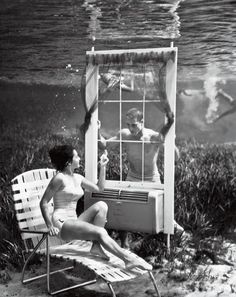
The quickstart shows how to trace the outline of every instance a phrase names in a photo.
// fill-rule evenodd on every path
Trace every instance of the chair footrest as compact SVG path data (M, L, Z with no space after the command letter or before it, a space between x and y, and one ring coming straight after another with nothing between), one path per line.
M135 278L140 275L147 273L147 271L138 268L134 268L131 270L126 269L123 261L117 257L110 253L106 251L110 259L109 261L103 259L98 256L95 256L90 253L92 242L88 241L77 240L58 246L50 247L50 255L54 257L61 258L74 261L85 266L94 272L99 276L105 280L110 283L128 280ZM131 252L127 251L129 253L134 257L139 257Z

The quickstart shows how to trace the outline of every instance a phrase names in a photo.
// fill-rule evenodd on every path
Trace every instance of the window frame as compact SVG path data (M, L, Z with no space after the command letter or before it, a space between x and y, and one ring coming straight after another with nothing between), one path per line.
M156 53L161 56L170 53L174 53L174 57L170 58L166 61L166 93L171 109L175 117L176 111L176 90L177 68L177 54L178 52L177 47L172 46L167 48L144 49L122 50L96 51L93 50L86 52L86 58L87 62L86 71L86 103L88 107L93 104L94 100L98 100L99 88L99 67L104 65L104 61L110 57L117 55L121 57L127 54L127 56L147 54L145 55ZM174 166L175 134L175 121L164 139L164 184L162 185L151 182L144 181L137 183L137 182L110 180L106 181L105 187L112 188L157 189L164 189L164 233L173 234L174 210ZM97 146L98 126L98 108L92 113L90 125L85 136L85 177L95 183L97 182L97 160L98 150Z

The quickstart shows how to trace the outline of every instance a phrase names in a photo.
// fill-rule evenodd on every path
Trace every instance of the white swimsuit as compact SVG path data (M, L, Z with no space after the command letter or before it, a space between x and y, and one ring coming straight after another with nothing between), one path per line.
M78 174L75 175L78 177L78 184L80 184L75 187L76 186L68 186L64 187L61 191L57 193L55 197L53 197L54 205L54 210L52 216L52 222L54 226L61 230L63 224L66 220L73 219L77 219L76 210L77 201L84 195L84 192L81 186L81 183L84 177Z

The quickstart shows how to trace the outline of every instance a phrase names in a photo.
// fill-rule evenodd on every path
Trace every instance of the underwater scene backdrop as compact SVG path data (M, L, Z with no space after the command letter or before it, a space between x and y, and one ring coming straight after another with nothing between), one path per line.
M178 49L176 136L183 138L193 138L200 142L220 143L236 141L236 89L235 85L236 77L236 1L172 0L70 0L61 1L57 0L48 1L44 0L4 0L1 2L0 17L1 21L0 32L1 65L0 70L0 126L3 132L26 121L31 128L41 130L41 126L47 126L51 133L70 135L83 122L85 113L80 94L81 76L85 66L85 53L93 47L97 50L112 49L168 47L172 41ZM116 128L112 122L112 112L107 111L107 117L111 116L111 130Z

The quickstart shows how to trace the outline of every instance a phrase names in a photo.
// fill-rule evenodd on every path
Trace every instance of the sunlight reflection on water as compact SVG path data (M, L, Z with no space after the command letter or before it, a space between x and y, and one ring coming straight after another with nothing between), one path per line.
M208 67L213 64L220 70L219 75L226 78L234 78L236 66L236 29L235 18L236 8L235 1L225 0L214 0L207 3L203 0L161 0L67 0L62 2L58 0L51 1L17 0L8 1L4 0L0 11L1 23L0 32L1 40L0 44L1 60L0 79L5 80L38 83L72 85L79 85L85 61L85 52L93 46L97 49L137 48L169 46L172 40L178 48L178 80L183 81L201 79L207 72ZM66 65L71 64L70 70Z
M87 31L90 38L103 39L101 40L114 39L124 39L151 38L149 39L158 38L167 38L172 39L180 37L179 28L180 26L179 17L176 11L181 0L173 1L175 3L160 3L156 1L120 1L117 6L112 9L111 10L108 1L97 2L92 0L86 0L83 5L90 16L90 22Z

